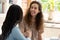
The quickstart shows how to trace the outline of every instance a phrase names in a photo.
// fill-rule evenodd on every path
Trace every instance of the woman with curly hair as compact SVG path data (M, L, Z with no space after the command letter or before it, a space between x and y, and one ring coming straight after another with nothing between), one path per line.
M29 37L30 35L27 33L25 32L31 32L31 36L32 34L31 40L42 40L42 38L41 34L42 34L44 30L43 23L43 19L42 8L40 3L36 1L32 1L29 8L28 9L26 15L25 15L21 24L22 26L20 28L22 32L25 36L25 37ZM22 25L23 24L25 25Z

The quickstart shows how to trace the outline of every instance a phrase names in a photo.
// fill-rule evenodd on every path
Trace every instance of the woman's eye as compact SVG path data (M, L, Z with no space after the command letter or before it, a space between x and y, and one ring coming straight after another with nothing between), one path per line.
M33 7L30 8L33 9Z
M33 9L38 9L36 7Z

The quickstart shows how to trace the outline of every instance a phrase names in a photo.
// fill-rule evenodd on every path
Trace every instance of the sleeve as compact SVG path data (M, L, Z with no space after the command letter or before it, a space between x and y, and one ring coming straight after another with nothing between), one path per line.
M42 34L44 31L44 20L42 18L40 24L40 28L38 32L40 34Z
M28 32L27 31L29 30L25 21L26 20L22 20L22 21L19 25L19 27L21 31L26 38L29 37L30 37Z
M29 39L24 37L24 36L19 29L20 28L14 28L12 32L13 37L17 40L31 40Z
M44 28L43 27L37 32L40 34L42 34L44 32Z
M42 34L44 31L44 29L40 29L38 32L38 40L42 40Z
M23 34L24 32L24 27L23 20L20 24L19 22L19 28Z
M38 32L38 40L42 40L42 34L44 31L44 24L42 25L41 26Z

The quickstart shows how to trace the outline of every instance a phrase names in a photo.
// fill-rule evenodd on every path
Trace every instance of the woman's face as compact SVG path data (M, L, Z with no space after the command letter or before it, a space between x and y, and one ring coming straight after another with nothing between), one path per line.
M39 5L35 3L33 4L32 4L30 8L31 16L33 16L33 17L37 15L39 11Z

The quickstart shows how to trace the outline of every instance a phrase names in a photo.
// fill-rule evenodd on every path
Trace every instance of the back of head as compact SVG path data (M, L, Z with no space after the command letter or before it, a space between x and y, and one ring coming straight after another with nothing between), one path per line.
M21 19L20 20L22 19L22 14L23 16L22 12L23 14L21 7L17 5L11 5L8 11L6 16L6 20L10 19L8 20L13 21Z
M22 10L20 6L16 5L14 5L14 4L10 6L7 13L5 20L2 26L2 40L4 40L8 37L11 32L12 28L13 28L17 21L21 21L23 16L23 14Z

